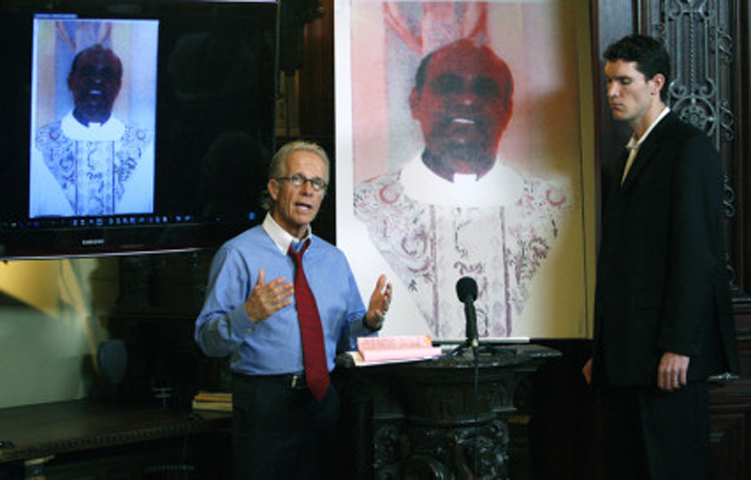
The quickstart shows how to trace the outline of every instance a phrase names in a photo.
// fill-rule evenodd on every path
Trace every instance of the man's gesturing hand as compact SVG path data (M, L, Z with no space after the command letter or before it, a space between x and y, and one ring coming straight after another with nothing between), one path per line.
M279 277L265 284L265 273L263 269L259 269L257 281L251 292L250 296L245 302L245 309L248 316L252 322L257 323L264 320L272 315L279 310L288 306L292 303L293 287L293 283L285 281L285 277Z
M390 306L392 295L392 286L387 280L386 276L382 274L379 277L376 287L371 296L369 303L369 307L365 318L369 329L374 330L378 330L382 327L385 316Z

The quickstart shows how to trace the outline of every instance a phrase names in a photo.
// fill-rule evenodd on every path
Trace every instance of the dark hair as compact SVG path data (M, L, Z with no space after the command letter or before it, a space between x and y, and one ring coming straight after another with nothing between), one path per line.
M465 39L461 39L452 43L440 47L432 51L422 58L415 75L415 89L421 93L426 83L430 63L433 57L436 53L453 47L460 43L468 42L469 40ZM493 50L487 47L474 46L476 49L483 52L492 59L499 66L506 81L506 95L509 99L513 93L513 77L509 68L505 61L498 56Z
M107 48L100 44L95 44L80 51L76 54L71 64L69 75L72 75L77 72L79 59L84 54L88 52L95 52L99 54L108 55L114 60L115 64L116 74L119 81L122 77L123 69L121 60L114 52L111 48Z
M416 72L415 79L415 87L418 92L422 92L423 88L424 88L427 77L429 63L432 58L435 50L424 57L421 61Z
M660 91L660 97L663 102L667 101L669 87L671 80L670 56L662 42L649 36L634 34L625 37L609 45L604 53L604 58L609 61L614 62L618 60L624 60L628 62L636 62L636 67L647 79L651 79L657 74L662 74L665 78L665 85Z

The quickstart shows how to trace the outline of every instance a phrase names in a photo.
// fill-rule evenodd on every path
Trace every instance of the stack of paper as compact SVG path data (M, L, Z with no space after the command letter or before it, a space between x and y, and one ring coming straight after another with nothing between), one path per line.
M431 339L428 335L407 335L405 336L365 337L358 338L357 342L358 350L355 356L356 364L381 363L400 361L406 361L426 359L440 356L442 352L441 348L433 346Z
M200 392L195 395L192 404L192 408L196 410L204 410L228 412L232 412L232 394L225 392Z

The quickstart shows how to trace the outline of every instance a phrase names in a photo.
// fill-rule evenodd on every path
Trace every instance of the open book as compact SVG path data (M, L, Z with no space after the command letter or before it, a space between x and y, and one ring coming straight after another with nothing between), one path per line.
M355 361L355 365L372 365L384 363L411 361L433 358L441 355L443 349L433 346L431 339L428 335L407 335L403 336L361 337L357 339L358 351L349 353Z

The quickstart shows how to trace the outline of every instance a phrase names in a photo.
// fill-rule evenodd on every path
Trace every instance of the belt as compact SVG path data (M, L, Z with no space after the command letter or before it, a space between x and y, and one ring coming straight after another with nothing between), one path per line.
M248 375L236 373L236 376L245 380L266 380L278 382L292 389L307 389L306 379L304 374L290 374L268 375Z
M294 389L307 389L307 385L306 380L304 374L282 374L284 375L273 376L278 378L284 384L289 386Z

